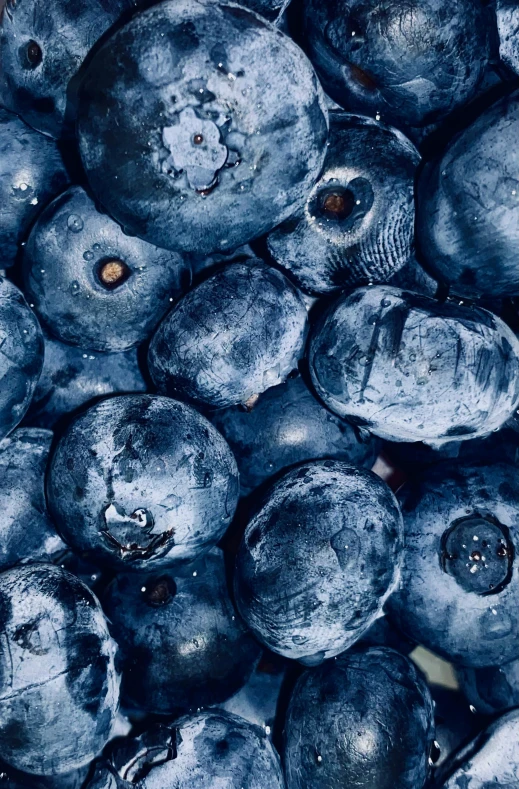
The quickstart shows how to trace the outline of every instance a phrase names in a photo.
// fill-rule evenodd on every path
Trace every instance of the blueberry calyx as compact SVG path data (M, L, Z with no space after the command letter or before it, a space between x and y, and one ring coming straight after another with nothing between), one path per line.
M97 266L97 277L101 285L108 290L113 290L121 286L131 275L131 271L125 262L117 259L106 259L99 262Z
M147 604L153 607L161 607L167 604L172 600L176 593L176 585L173 579L169 576L162 576L153 580L141 589Z
M351 215L355 205L355 197L350 189L339 187L332 190L326 190L320 194L320 203L321 213L325 216L329 218L345 219Z
M176 124L163 129L163 143L171 152L170 161L177 172L185 171L189 186L196 191L204 194L213 188L217 181L218 172L225 166L228 156L228 148L220 142L220 129L214 121L199 118L191 107L187 107L178 116L178 120Z
M21 48L20 53L21 62L24 69L31 70L37 68L42 61L43 56L41 48L37 42L33 40L31 40Z

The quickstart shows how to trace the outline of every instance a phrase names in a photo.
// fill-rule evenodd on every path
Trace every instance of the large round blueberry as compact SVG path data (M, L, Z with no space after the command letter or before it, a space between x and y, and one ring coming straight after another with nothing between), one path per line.
M0 269L14 265L19 246L41 208L67 186L68 179L62 159L56 144L51 140L43 137L24 124L17 116L0 108L0 206ZM4 10L4 19L8 15Z
M123 673L122 698L125 705L152 713L176 715L198 708L221 703L239 690L246 682L260 656L260 647L237 615L228 593L223 554L218 548L214 550L178 574L119 574L107 589L103 598L103 607L113 626L112 632L121 649Z
M422 789L428 774L428 758L434 735L433 705L427 686L410 660L389 648L371 648L366 650L354 650L303 674L296 686L290 702L284 733L284 760L287 789L340 789L347 787L358 789Z
M504 297L519 293L519 262L517 251L519 244L519 159L516 155L517 129L519 125L519 91L498 101L452 142L441 157L424 169L418 186L417 207L417 238L428 266L435 277L450 286L453 293L472 298L482 296Z
M24 278L26 290L39 316L53 335L62 341L88 349L103 351L123 351L145 340L190 280L190 267L180 254L160 249L137 238L126 235L117 223L105 214L99 212L82 187L75 186L69 189L46 208L33 227L24 253Z
M488 62L491 25L496 22L486 11L483 4L472 0L459 0L455 7L445 5L442 0L408 0L404 3L393 0L333 0L323 3L318 0L305 0L305 37L311 58L328 94L346 109L381 115L383 120L409 126L423 126L437 121L471 98L475 92Z
M150 374L161 392L210 406L223 407L246 402L252 397L284 381L303 355L307 326L307 311L303 299L284 275L255 258L242 263L231 264L210 277L186 295L172 310L159 327L151 342L148 357Z
M435 652L456 663L473 667L505 664L519 655L519 576L517 570L517 551L519 547L519 478L515 465L497 464L465 466L444 464L424 470L423 474L403 488L401 498L404 521L405 547L400 587L388 602L388 610L401 630Z
M385 282L410 259L414 232L414 176L420 157L413 145L398 131L364 117L342 113L331 113L330 139L323 170L300 211L273 231L267 239L269 251L279 265L288 270L300 287L311 293L326 293L370 282Z
M240 7L203 0L169 0L139 13L105 43L89 64L82 86L78 130L82 159L94 193L117 221L151 243L170 249L201 253L230 250L263 234L288 217L310 189L322 166L327 134L327 113L321 88L306 56L290 39L255 14Z
M496 7L497 23L499 38L499 53L501 61L516 74L519 74L519 39L518 35L519 25L519 3L515 0L496 0Z
M75 550L84 551L99 562L134 570L153 569L191 560L215 544L224 533L233 516L238 496L238 475L235 461L225 441L210 423L191 407L167 398L147 395L123 395L106 399L88 409L73 422L58 444L53 456L47 482L47 494L50 511L62 536Z
M0 644L0 747L3 758L14 767L32 773L47 775L63 773L82 767L99 754L109 738L118 707L119 679L114 667L115 644L109 635L107 623L99 603L87 587L71 574L51 564L12 568L0 575L0 624L3 635Z
M0 440L16 427L26 413L37 384L43 366L44 348L43 335L35 315L29 308L21 292L9 281L0 277Z
M478 668L459 668L457 674L464 694L478 712L487 715L493 715L519 706L519 658L499 666L493 666Z
M352 426L323 407L308 388L301 377L297 376L265 392L249 410L239 406L217 411L211 417L211 421L227 440L237 461L240 473L241 493L245 495L276 474L300 463L323 458L333 458L349 462L357 466L371 468L379 451L380 443L372 437L363 435Z
M440 443L484 436L505 423L519 404L519 342L511 330L502 320L483 309L461 306L452 302L441 303L414 293L385 286L359 289L338 299L316 328L310 344L309 363L313 382L319 395L334 412L370 429L375 434L393 441L419 441Z
M344 651L359 639L382 612L382 608L398 577L401 558L402 518L394 496L388 486L372 472L354 468L340 461L326 460L301 466L284 475L273 487L263 506L248 525L236 559L235 590L238 609L257 637L275 652L311 665Z

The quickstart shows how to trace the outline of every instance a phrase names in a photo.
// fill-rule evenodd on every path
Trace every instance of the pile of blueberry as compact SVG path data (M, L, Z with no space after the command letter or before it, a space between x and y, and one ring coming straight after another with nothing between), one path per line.
M0 789L519 789L519 0L242 0L0 0Z

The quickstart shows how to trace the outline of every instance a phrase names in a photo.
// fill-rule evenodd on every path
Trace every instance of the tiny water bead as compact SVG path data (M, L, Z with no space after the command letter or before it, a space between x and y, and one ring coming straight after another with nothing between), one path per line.
M74 233L78 233L82 231L84 226L83 219L79 215L75 214L69 214L67 221L67 226L70 231Z
M83 255L84 260L88 261L92 261L94 258L94 254L90 251L85 251Z

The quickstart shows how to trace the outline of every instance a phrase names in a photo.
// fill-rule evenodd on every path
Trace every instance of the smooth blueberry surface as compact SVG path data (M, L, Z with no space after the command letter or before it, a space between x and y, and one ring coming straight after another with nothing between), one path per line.
M519 294L519 263L517 252L519 241L519 161L515 153L519 113L519 90L497 101L451 143L443 154L424 169L418 185L417 198L417 239L428 267L436 278L449 285L452 293L471 298L483 296L500 297Z
M394 441L422 441L439 445L449 441L481 437L502 426L514 412L519 402L519 340L502 320L481 308L461 306L453 302L441 303L418 294L385 285L359 289L338 299L315 328L309 350L309 366L316 391L331 410L382 437Z
M248 525L236 559L235 592L238 609L253 632L272 651L311 665L338 654L355 644L381 614L384 603L398 580L402 546L402 519L395 497L387 485L372 472L354 468L341 461L326 460L302 465L285 474L271 489L263 506Z
M499 53L501 61L516 74L519 74L519 3L515 0L497 0L496 5L497 24L499 37Z
M18 246L24 239L33 221L44 206L67 186L68 178L58 147L52 140L44 138L28 126L17 116L0 108L0 203L2 207L0 214L0 268L6 268L13 265L18 253Z
M137 784L142 789L254 789L285 789L279 758L264 730L239 717L220 710L214 710L183 717L171 726L158 726L135 739L124 740L114 747L108 759L99 763L85 789L112 789L117 786L129 787Z
M200 254L233 249L265 233L289 216L311 187L323 164L328 122L324 96L314 72L304 53L286 36L248 9L204 0L168 0L139 13L100 48L88 66L81 88L78 128L81 155L92 189L112 216L142 239L166 248Z
M0 277L0 440L9 434L19 423L25 415L36 387L43 366L44 348L43 336L37 318L28 306L22 293L9 281Z
M363 789L422 789L428 775L428 758L434 738L434 722L432 701L426 684L410 660L391 649L374 647L369 649L353 650L304 674L298 681L291 699L284 730L284 760L287 789L343 789L348 786Z
M331 293L344 287L386 281L411 258L414 231L414 178L420 156L411 142L399 131L364 117L333 111L330 115L330 138L323 170L301 209L272 232L267 239L269 251L277 263L289 272L301 288L311 293Z
M238 474L235 461L226 442L211 424L191 407L164 397L145 395L120 395L105 400L89 408L72 423L59 442L53 455L47 481L47 494L49 509L61 535L75 550L84 552L98 563L134 570L154 569L192 560L217 543L232 520L239 492Z
M387 603L388 612L401 630L437 654L462 665L477 667L503 664L517 658L519 651L519 626L517 552L519 545L519 478L516 467L508 464L464 465L446 463L427 469L404 487L399 495L404 519L404 555L400 586Z
M119 574L109 586L102 598L104 611L112 624L112 634L120 646L123 669L122 700L125 705L152 713L178 715L202 707L221 703L238 691L248 679L260 657L261 649L236 612L228 593L223 554L218 548L213 550L179 574Z
M458 691L438 685L431 685L429 689L434 703L435 729L435 744L431 750L430 758L436 772L442 769L444 765L462 745L471 740L488 724L488 720L476 712L462 693Z
M257 259L231 264L211 276L187 294L168 314L152 338L148 356L149 369L154 382L162 393L214 407L224 407L240 403L245 404L251 398L284 381L303 355L307 329L307 309L299 293L284 275Z
M492 666L474 669L470 668L459 668L457 673L463 693L478 712L487 715L494 715L519 706L519 658L500 666Z
M109 216L98 211L94 203L81 187L75 185L54 200L44 211L33 226L24 252L23 267L25 289L39 316L52 335L62 341L88 349L100 351L124 351L146 339L166 312L189 284L191 277L190 267L181 255L158 248L138 238L127 235Z
M119 693L119 679L114 666L116 647L108 632L108 626L100 605L89 589L71 574L52 565L41 564L10 569L0 575L0 615L3 637L0 642L0 747L3 759L15 768L36 774L53 775L75 770L87 764L99 754L109 738L118 707Z

